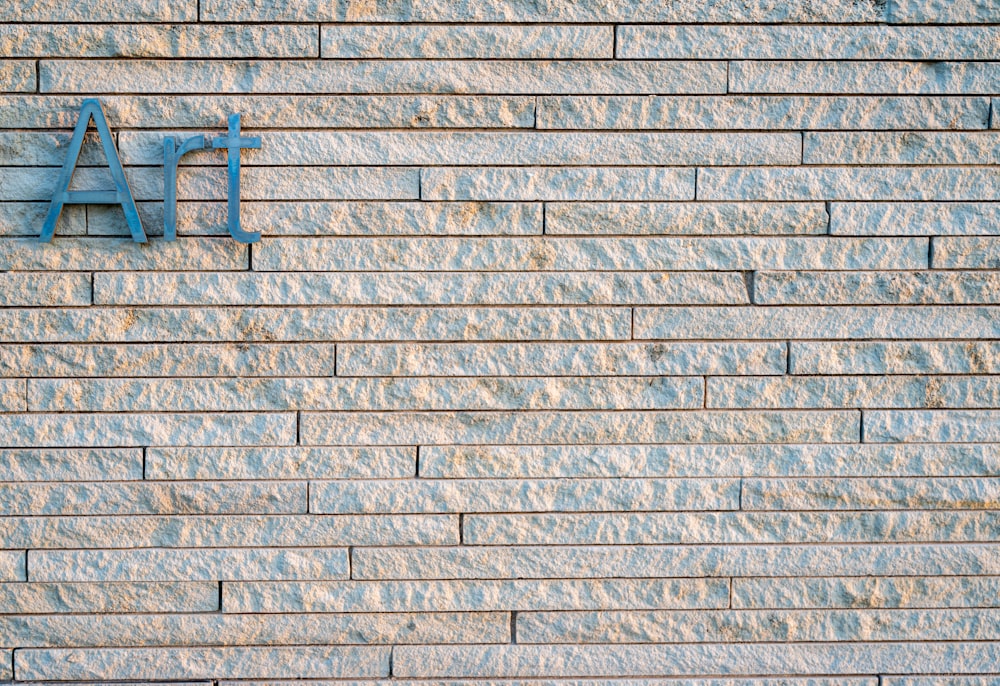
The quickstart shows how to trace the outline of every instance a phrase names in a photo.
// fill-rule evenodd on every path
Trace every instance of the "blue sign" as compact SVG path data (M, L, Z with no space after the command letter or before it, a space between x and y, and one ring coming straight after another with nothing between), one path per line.
M44 243L52 240L58 218L65 204L121 204L133 241L145 243L147 239L100 101L89 98L83 102L67 155L53 194L40 238ZM259 149L262 145L260 137L245 137L240 134L240 114L233 114L228 117L228 135L209 139L202 135L186 138L178 146L172 136L164 138L164 239L170 241L176 240L177 167L182 156L192 151L209 149L226 151L228 184L227 203L227 227L232 237L242 243L253 243L260 240L260 232L249 232L242 229L240 221L240 151L245 148ZM93 119L107 160L115 187L114 191L68 190L91 118Z

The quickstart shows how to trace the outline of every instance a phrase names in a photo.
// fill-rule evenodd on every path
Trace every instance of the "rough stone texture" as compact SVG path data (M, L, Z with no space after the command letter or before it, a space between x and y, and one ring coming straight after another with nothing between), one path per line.
M768 476L970 476L1000 476L1000 448L994 445L857 445L725 445L599 446L473 446L431 446L421 449L420 476L433 479L587 478L614 477L620 478Z
M1000 379L994 376L800 376L777 377L715 377L707 380L706 395L706 406L714 408L814 408L849 407L874 408L991 408L1000 403Z
M645 480L624 484L616 480L579 480L567 483L560 480L506 480L495 485L476 480L418 481L413 487L385 481L321 482L310 484L310 512L344 514L390 512L394 513L447 512L479 513L484 512L588 511L677 510L734 510L740 506L740 482L732 479L708 480Z
M786 367L786 346L772 343L727 343L680 343L548 344L503 343L497 344L346 344L338 347L337 374L345 376L529 376L538 372L553 376L596 375L770 374L781 374Z
M823 205L818 203L784 203L780 204L734 203L699 204L695 203L548 203L545 209L545 234L581 235L586 234L613 235L811 235L827 233L828 216Z
M136 128L187 127L222 129L230 112L253 112L253 125L260 127L336 127L355 128L360 121L368 128L534 128L535 98L530 96L462 96L414 95L410 96L350 95L238 95L220 96L159 95L149 96L108 94L100 98L112 126ZM76 96L0 95L0 126L21 129L72 128L76 123L80 100ZM977 122L976 110L982 108L979 125L967 124L959 128L985 128L988 120L989 101L960 100L937 105L935 101L925 102L933 111L956 112L952 117L960 121Z
M53 24L31 25L0 25L0 52L11 57L63 57L72 58L95 57L119 57L142 58L169 57L204 58L220 57L239 58L288 58L317 56L318 27L312 26L292 26L270 25L246 26L174 25L164 24L140 26L105 24L91 25Z
M994 235L1000 231L1000 205L991 203L831 203L830 233L844 235Z
M377 445L389 442L439 444L646 443L746 443L769 442L779 443L855 441L859 439L859 413L847 411L811 412L715 411L693 412L541 412L402 412L393 415L363 412L345 413L302 412L300 437L304 445Z
M726 92L726 64L717 62L520 61L516 60L460 61L277 61L103 60L42 60L39 65L38 81L40 93L89 93L88 83L101 83L105 92L122 92L178 94L195 92L247 94L256 93L323 94L534 94L540 92L555 94L593 93L622 94L672 93L689 94L717 94ZM11 87L2 90L20 92L35 90L34 62L9 62ZM988 77L973 71L967 79L989 83Z
M903 610L854 610L812 611L808 610L710 611L697 614L667 611L616 611L521 613L517 615L518 641L523 644L711 643L776 642L919 641L944 641L967 640L973 637L988 641L996 633L1000 615L996 610L961 610L925 611Z
M765 644L724 645L598 646L536 646L400 647L394 654L394 674L409 677L435 675L451 677L458 675L493 677L681 676L703 670L710 663L717 674L860 674L887 672L920 673L936 670L944 662L965 673L979 673L993 669L1000 655L996 642L948 644L886 643L769 645Z
M0 452L0 482L65 481L125 481L141 479L143 470L142 449L79 449L57 450L33 449L5 449Z
M444 271L608 271L635 270L656 271L786 269L832 268L843 269L927 268L927 238L855 238L783 237L721 237L693 238L684 237L564 238L413 238L385 239L315 238L262 240L254 255L254 268L261 271L297 270L332 271L421 271L433 269ZM688 289L712 293L709 287L691 284Z
M315 448L291 447L286 448L151 448L146 451L145 472L146 478L158 480L219 479L329 479L402 478L416 475L416 449L400 447L372 448Z
M694 59L717 60L739 55L741 59L850 60L988 60L1000 58L1000 31L996 26L954 27L841 26L626 26L617 27L617 57L627 59Z
M915 272L897 271L875 272L758 272L754 279L754 303L768 305L915 304L997 304L1000 287L1000 274L993 272ZM935 264L939 261L955 265L960 268L975 267L983 261L991 259L989 249L977 251L970 258L955 257L955 246L945 246L941 252L935 251Z
M387 25L375 26L325 25L322 30L322 57L344 59L605 59L613 58L613 28L608 26L584 26L562 25L536 26L525 25L515 26L451 26Z
M160 514L306 513L306 484L269 484L259 483L107 484L0 484L0 516L27 515L127 515Z
M859 609L882 608L910 608L997 607L997 589L1000 579L988 576L947 578L937 577L879 577L875 578L837 577L793 579L749 578L734 579L732 594L733 608L852 608Z
M0 635L37 647L141 647L205 645L219 646L248 644L265 645L401 644L501 643L510 640L510 618L508 613L490 612L331 614L249 614L227 615L213 612L194 614L62 616L0 616ZM214 599L218 600L218 584L213 581ZM227 594L231 583L226 581Z
M348 273L308 274L290 273L224 275L220 273L129 275L96 274L94 286L94 303L105 305L515 305L741 304L749 302L744 280L739 274L643 273L617 273L613 280L600 273L587 273L588 253L599 252L582 249L564 257L571 263L560 265L545 264L554 251L540 242L504 249L502 241L490 246L486 238L476 238L476 247L437 239L425 249L400 241L389 241L380 246L368 239L367 250L357 249L350 239L335 239L334 245L288 246L263 241L254 260L261 271L281 270L295 261L303 268L340 269L396 268L415 272L435 264L464 272L477 268L510 270L505 273L448 274ZM625 253L650 264L651 271L658 266L685 269L684 245L657 259L655 246L644 246L653 256L637 255L641 248L630 252L625 245ZM582 271L569 273L520 273L512 261L535 262L540 269L567 267ZM591 259L624 260L607 252ZM402 264L378 257L398 253ZM342 264L360 260L373 259L372 265ZM79 304L58 302L58 297L45 305ZM90 282L86 286L87 305L90 301ZM980 296L977 301L997 298ZM861 245L862 261L867 252ZM675 260L670 253L682 253Z
M826 61L733 61L729 75L729 91L734 93L855 94L907 94L974 95L994 93L1000 89L1000 72L994 62L928 61L924 62ZM43 65L39 73L42 90L46 90L46 72Z
M694 409L704 406L703 381L696 377L655 378L637 377L601 378L521 378L513 379L501 378L393 379L371 378L335 379L198 379L30 380L28 405L32 410L48 412L142 412L163 411L186 412L219 412L299 410L370 411L430 410L485 410L496 409L535 410Z
M538 99L537 127L541 129L653 129L724 130L732 128L769 130L912 129L986 129L989 123L990 103L985 97L787 96L765 96L726 95L722 96L543 96ZM680 31L686 27L671 27Z
M698 195L699 200L768 200L792 201L796 200L861 201L867 200L906 201L995 201L1000 200L1000 170L995 167L920 167L916 168L870 167L794 168L774 168L706 169L699 172Z
M175 583L59 583L37 582L39 583L0 584L0 615L73 613L152 613L175 612L211 612L219 610L218 584L214 582Z
M349 575L347 550L341 549L316 549L302 548L280 549L212 549L152 549L85 551L29 551L29 566L32 578L41 581L161 581L196 580L323 579L345 578Z
M894 512L741 512L685 513L534 514L468 515L464 518L463 542L479 545L599 545L719 544L786 543L794 540L806 543L861 543L884 542L903 543L949 541L987 542L997 536L998 521L994 512L954 512L942 513L918 511Z
M723 579L680 579L642 580L616 579L612 580L423 581L273 582L240 582L227 584L223 610L228 613L351 612L363 608L385 612L399 612L403 607L426 611L572 610L612 607L629 608L718 608L728 604L729 593L728 582Z
M988 341L940 342L867 342L793 343L790 355L790 371L794 374L996 374L1000 369L1000 343Z
M30 61L23 61L0 59L0 93L32 92L36 90L37 78L35 63Z
M301 515L199 515L195 516L46 517L42 516L6 518L4 529L0 530L0 548L97 549L106 546L124 549L130 547L241 547L251 543L265 547L369 545L442 545L458 543L459 538L458 517L450 515L309 516ZM263 554L268 550L255 549Z
M504 686L1000 686L1000 2L982 0L0 0L0 686ZM50 244L38 240L84 98L100 99L149 241L134 244L120 205L67 205ZM164 241L164 140L204 136L210 148L185 155L177 168L177 241ZM113 190L96 130L88 129L70 189ZM239 222L262 239L248 246L231 238L229 176L239 156ZM236 153L217 148L233 113L261 147Z
M390 673L390 649L385 647L234 647L203 648L80 649L18 650L15 666L18 675L30 680L66 680L79 679L99 680L119 677L139 680L208 678L221 672L232 678L281 678L291 671L305 678L385 677Z
M796 164L802 160L801 138L798 134L656 133L476 132L343 132L276 132L271 135L272 146L245 154L248 165L466 165L596 165L747 165ZM147 165L162 162L164 133L126 132L119 136L122 161L128 165ZM225 162L219 155L192 155L184 162L221 165Z

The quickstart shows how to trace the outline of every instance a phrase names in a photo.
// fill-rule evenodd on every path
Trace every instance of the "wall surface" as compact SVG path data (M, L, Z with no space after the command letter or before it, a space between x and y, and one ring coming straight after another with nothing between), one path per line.
M713 677L712 686L1000 686L1000 3L996 0L480 0L0 0L0 681L274 682L298 678L464 684L647 684L655 677ZM120 206L67 205L51 244L37 239L84 98L102 101L150 242L132 243ZM227 235L225 150L186 155L179 170L178 241L163 240L163 138L223 134L232 112L263 147L242 152L242 222L261 242L243 245ZM75 176L76 189L110 189L108 167L92 129Z

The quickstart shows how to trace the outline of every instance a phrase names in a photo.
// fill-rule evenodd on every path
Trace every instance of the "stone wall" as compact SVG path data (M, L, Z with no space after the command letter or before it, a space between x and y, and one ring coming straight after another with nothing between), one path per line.
M715 677L712 686L1000 686L1000 19L998 0L457 0L2 0L0 23L0 681L274 682L288 679L447 680L449 684L647 684L655 677ZM150 241L134 244L119 206L67 205L50 244L37 240L83 99L101 100ZM178 241L164 240L164 137L221 136L232 112L262 148L242 151L242 226L263 239L240 244L227 233L226 151L189 153L178 170ZM80 159L75 189L110 189L104 156L92 129Z

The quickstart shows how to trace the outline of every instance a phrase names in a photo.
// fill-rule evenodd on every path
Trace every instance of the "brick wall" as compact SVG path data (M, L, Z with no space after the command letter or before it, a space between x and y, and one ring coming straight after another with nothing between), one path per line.
M461 685L512 678L646 684L658 676L717 677L713 686L997 686L1000 663L1000 131L1000 3L995 0L702 0L368 0L2 0L0 17L0 681L278 681L288 679L447 679ZM120 207L68 205L49 244L37 239L83 99L101 99L150 241L133 244ZM163 240L163 138L222 134L232 112L263 147L242 152L242 224L263 239L248 246L227 236L225 151L190 153L179 167L178 241ZM89 134L75 179L80 189L111 187L96 133Z

